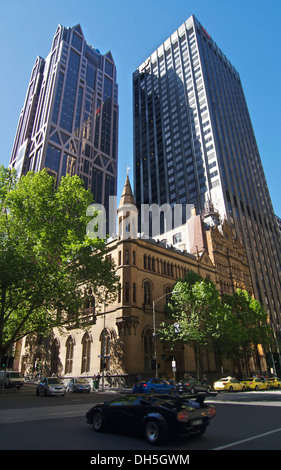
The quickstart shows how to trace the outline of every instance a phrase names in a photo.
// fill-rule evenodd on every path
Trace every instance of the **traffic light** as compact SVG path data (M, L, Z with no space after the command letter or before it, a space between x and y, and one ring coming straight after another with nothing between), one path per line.
M7 356L5 356L1 358L1 368L4 368L5 370L7 361Z
M151 369L156 370L156 359L154 358L152 359L151 360Z
M1 368L4 369L11 369L13 366L14 361L14 357L10 356L3 356L1 360Z

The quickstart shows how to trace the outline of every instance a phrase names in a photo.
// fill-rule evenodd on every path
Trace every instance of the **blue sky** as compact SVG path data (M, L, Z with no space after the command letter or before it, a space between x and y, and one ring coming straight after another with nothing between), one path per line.
M183 0L118 0L49 0L45 2L38 0L0 0L1 16L0 41L1 45L0 54L1 71L0 76L0 138L1 144L0 163L8 166L20 112L23 105L32 68L37 55L44 57L48 54L57 25L72 26L80 23L87 41L104 54L110 49L117 66L119 93L119 151L118 196L120 196L125 181L127 164L133 168L132 89L132 72L191 15L195 15L225 54L240 74L275 212L281 218L280 178L281 174L281 147L279 138L281 133L281 63L280 42L281 20L281 0Z

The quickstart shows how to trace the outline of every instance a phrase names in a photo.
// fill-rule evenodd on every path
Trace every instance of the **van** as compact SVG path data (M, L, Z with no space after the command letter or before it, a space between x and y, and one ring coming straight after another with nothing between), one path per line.
M14 388L20 389L23 386L24 382L24 377L22 373L21 372L13 371L0 371L0 388ZM4 383L4 387L3 387L3 383ZM5 384L4 381L4 379L5 380Z

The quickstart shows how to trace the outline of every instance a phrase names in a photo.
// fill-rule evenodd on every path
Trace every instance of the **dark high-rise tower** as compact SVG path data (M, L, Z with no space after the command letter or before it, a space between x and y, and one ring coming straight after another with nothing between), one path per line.
M45 168L59 181L62 176L78 174L84 181L85 186L93 192L95 202L108 206L108 196L116 194L117 178L118 140L118 89L116 81L116 67L110 51L105 56L86 42L80 24L72 28L58 27L53 39L51 51L45 60L38 56L32 71L24 106L21 112L9 166L16 168L20 176L30 170L37 171Z
M270 320L279 332L281 323L281 270L280 247L280 237L260 157L239 74L196 18L192 16L177 29L133 74L134 138L134 173L136 205L140 211L142 204L193 204L202 215L206 206L212 204L222 219L226 217L244 243L247 253L255 295L263 304L270 314Z

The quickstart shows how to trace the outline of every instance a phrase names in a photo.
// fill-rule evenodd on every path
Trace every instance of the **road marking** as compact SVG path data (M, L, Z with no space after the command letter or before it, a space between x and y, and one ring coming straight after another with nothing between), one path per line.
M223 446L217 447L211 450L221 450L226 449L230 447L233 447L237 445L241 444L257 439L262 438L269 435L279 432L281 432L281 428L280 428L264 433L245 439L234 442Z
M90 406L84 403L83 405L63 405L58 411L56 407L33 408L1 410L0 417L0 424L12 424L18 422L45 420L62 418L77 417L84 417Z
M254 402L240 401L228 401L210 400L209 400L205 402L211 403L215 405L225 405L223 404L230 405L238 405L257 406L264 406L279 407L281 406L281 402L273 401L263 401L257 402L259 401Z

